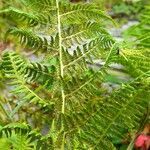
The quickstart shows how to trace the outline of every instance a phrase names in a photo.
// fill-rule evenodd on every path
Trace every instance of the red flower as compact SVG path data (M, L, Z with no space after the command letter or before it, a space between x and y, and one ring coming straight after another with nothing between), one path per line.
M136 138L135 143L135 148L140 148L142 150L148 150L150 147L150 136L142 134L141 134Z

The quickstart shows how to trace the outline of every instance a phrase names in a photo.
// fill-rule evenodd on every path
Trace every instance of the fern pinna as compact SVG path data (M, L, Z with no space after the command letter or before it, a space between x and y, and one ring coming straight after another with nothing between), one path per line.
M150 13L150 4L148 3L145 7L140 16L140 19L138 24L132 26L124 32L124 36L128 38L129 36L131 40L131 37L135 37L133 38L135 45L138 45L136 46L141 47L150 48L150 32L149 27L150 23L149 19Z
M16 96L17 102L12 105L12 110L9 110L8 117L17 121L29 123L33 128L37 128L36 132L41 132L43 125L48 125L48 131L42 136L35 136L35 130L29 129L22 133L22 124L17 127L20 132L14 132L16 125L12 124L4 126L0 129L2 139L13 137L18 134L24 137L27 147L20 149L51 149L63 149L67 150L76 149L106 150L115 149L115 139L124 139L127 133L134 129L138 129L141 118L146 109L149 98L149 75L150 77L149 67L150 59L146 56L146 52L138 50L138 56L135 51L126 49L119 46L106 30L105 26L107 22L114 23L112 19L97 7L91 4L72 4L63 0L20 0L21 9L10 7L1 10L0 15L5 22L8 19L12 21L14 26L7 31L5 38L11 40L15 43L14 47L18 47L19 43L14 41L17 40L22 44L20 52L24 49L28 49L37 56L41 55L42 60L36 62L31 59L22 55L18 52L9 50L5 50L0 61L0 75L8 85L11 93ZM109 94L100 86L104 82L112 63L118 63L123 65L126 72L131 75L131 81L121 85L119 89ZM94 64L94 60L100 59L104 62L102 66L95 70L90 64ZM15 115L20 112L26 115L21 119L16 119ZM35 122L34 126L27 116L29 114L34 116ZM2 102L1 107L5 109ZM9 136L6 134L9 129ZM147 61L144 61L145 57Z

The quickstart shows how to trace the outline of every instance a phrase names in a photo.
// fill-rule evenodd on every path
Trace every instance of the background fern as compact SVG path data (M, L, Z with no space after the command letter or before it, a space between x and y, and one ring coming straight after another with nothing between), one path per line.
M149 41L150 39L149 30L148 26L149 28L150 21L149 23L150 4L147 4L147 6L145 6L145 8L140 16L140 22L136 25L132 26L127 30L124 32L124 36L127 37L132 37L134 41L135 41L137 46L142 48L143 47L148 48L150 47L149 43L150 41ZM135 36L135 40L134 38Z

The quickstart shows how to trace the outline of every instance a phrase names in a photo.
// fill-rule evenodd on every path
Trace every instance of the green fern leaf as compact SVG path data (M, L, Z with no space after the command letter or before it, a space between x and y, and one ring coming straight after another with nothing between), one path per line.
M12 52L8 53L7 51L3 56L3 64L2 62L3 68L7 78L12 79L14 79L9 83L14 86L15 90L14 88L13 93L17 94L18 93L24 93L24 97L22 101L18 103L18 105L14 110L11 115L15 115L14 114L24 103L25 105L26 101L37 103L41 106L49 108L48 107L50 106L51 108L51 104L48 102L47 102L40 97L33 91L30 89L26 83L25 74L26 68L27 66L24 60L19 57L16 53Z

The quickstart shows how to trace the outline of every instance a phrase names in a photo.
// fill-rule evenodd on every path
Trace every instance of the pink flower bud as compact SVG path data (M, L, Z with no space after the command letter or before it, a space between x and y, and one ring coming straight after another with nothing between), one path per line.
M135 148L140 148L142 150L148 150L148 149L150 145L149 146L150 140L150 136L142 134L141 134L136 138L135 143Z

